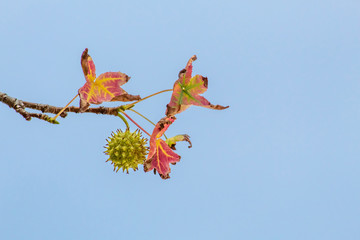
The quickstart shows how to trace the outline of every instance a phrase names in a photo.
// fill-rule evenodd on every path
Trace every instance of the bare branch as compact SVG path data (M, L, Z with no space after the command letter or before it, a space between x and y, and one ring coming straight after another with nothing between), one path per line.
M85 112L86 113L91 113L100 114L117 116L118 115L118 111L121 106L115 107L107 107L99 106L101 107L93 108L88 108ZM71 106L67 108L66 108L64 112L82 113L84 113L84 112L80 112L80 108L78 107Z
M21 115L28 121L33 117L52 123L58 123L51 121L51 117L47 115L42 113L46 113L55 114L59 113L62 109L62 107L58 107L46 104L34 103L20 100L9 96L5 93L0 92L0 101L7 105ZM101 106L96 108L90 108L85 111L87 113L91 113L109 115L117 116L119 110L122 106L114 107L105 107ZM64 118L67 116L67 112L80 113L80 107L71 106L66 108L60 116ZM25 110L27 108L37 110L43 112L41 113L33 113L29 112Z
M44 114L36 113L30 113L25 110L25 106L23 102L23 101L17 99L9 96L7 94L0 92L0 101L4 103L21 115L28 121L30 121L32 117L38 118L45 121L50 122L50 117ZM56 122L51 122L54 123Z
M33 109L38 110L44 113L48 113L57 114L63 108L59 107L55 107L47 104L34 103L25 101L22 101L25 107ZM67 116L67 113L63 112L60 116L64 118Z

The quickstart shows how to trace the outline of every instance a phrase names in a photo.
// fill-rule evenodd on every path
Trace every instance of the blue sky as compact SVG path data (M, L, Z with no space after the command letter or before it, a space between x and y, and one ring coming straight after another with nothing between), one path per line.
M0 91L22 100L64 106L85 82L80 64L81 52L88 47L99 74L108 71L121 71L132 77L124 87L129 93L143 96L172 87L178 73L194 53L199 57L194 66L194 73L209 77L209 89L204 95L212 104L230 105L229 109L220 112L194 106L179 115L167 132L169 136L185 133L191 136L193 148L188 149L186 143L177 144L177 153L182 156L181 162L172 167L171 179L164 181L159 176L139 171L128 174L114 173L103 152L106 138L118 128L124 128L122 121L116 117L87 114L70 114L56 126L36 119L28 122L5 105L0 105L0 130L2 138L0 148L0 239L281 239L359 239L360 203L360 136L360 41L360 2L355 0L335 1L195 1L4 1L0 2L1 70ZM155 121L163 117L171 93L165 93L135 106L137 110ZM151 125L132 114L135 119L151 133ZM113 102L103 106L117 106Z

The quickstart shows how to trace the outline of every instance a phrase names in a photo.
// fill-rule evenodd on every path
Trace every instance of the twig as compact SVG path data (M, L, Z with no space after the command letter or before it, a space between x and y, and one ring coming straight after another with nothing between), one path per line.
M28 121L30 121L32 117L39 118L39 119L47 121L48 122L55 123L57 122L52 122L50 121L50 117L45 114L37 113L31 113L26 111L25 108L24 102L15 98L11 97L4 93L0 92L0 101L4 103L21 115Z
M25 107L33 109L38 110L44 113L46 112L47 113L58 114L56 113L60 112L61 108L56 107L46 104L35 103L24 101L22 101ZM66 114L68 113L64 112L59 115L64 118L68 115Z
M30 113L24 109L28 108L40 111L44 113L58 114L62 109L62 107L58 107L46 104L35 103L31 102L24 101L11 97L4 93L0 92L0 101L7 105L13 109L21 115L28 121L30 121L32 117L38 118L45 121L53 123L58 123L55 121L51 121L51 119L48 115L39 113ZM87 109L85 112L90 113L109 115L118 116L118 111L123 106L113 107L105 107L101 106L101 107ZM67 116L67 112L80 113L80 107L70 106L65 109L63 113L59 115L64 118Z

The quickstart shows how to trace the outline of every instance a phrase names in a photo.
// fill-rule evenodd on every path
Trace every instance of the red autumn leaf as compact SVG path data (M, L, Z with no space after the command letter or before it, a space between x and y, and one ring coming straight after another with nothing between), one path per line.
M166 179L170 178L169 174L171 171L169 163L175 164L173 163L179 162L181 157L175 153L173 151L165 142L164 140L160 139L156 139L156 141L152 144L156 145L152 148L156 149L155 156L154 154L152 158L146 160L144 166L144 168L145 172L152 171L150 170L156 169L159 174L161 178Z
M81 59L81 64L84 74L86 81L83 87L80 88L78 92L80 96L80 111L84 111L92 104L101 104L102 102L117 101L131 101L140 99L140 95L131 95L121 88L120 86L127 82L131 78L124 73L118 72L107 72L102 74L98 77L96 77L96 71L94 63L90 55L89 56L87 47L82 54Z
M147 159L144 164L145 173L154 169L155 173L158 172L161 178L166 179L170 178L169 174L171 171L170 167L170 163L173 164L180 161L181 157L174 152L165 141L160 138L168 128L176 119L173 115L172 117L165 117L160 120L156 125L151 136L150 141L150 148L149 153ZM171 139L171 144L174 145L178 141L185 141L185 139L189 140L189 136L182 135L183 137L178 136Z
M214 105L210 103L207 99L199 95L203 93L207 90L208 86L208 82L207 78L200 75L196 75L192 78L192 62L197 59L196 55L191 57L186 66L179 74L179 78L174 84L173 89L173 93L170 102L167 106L166 115L169 117L179 113L185 110L192 105L200 106L213 109L220 110L228 108L229 106Z

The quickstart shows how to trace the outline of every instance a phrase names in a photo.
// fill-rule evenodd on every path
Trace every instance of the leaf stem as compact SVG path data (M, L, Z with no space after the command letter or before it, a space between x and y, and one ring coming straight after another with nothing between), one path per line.
M150 120L140 113L133 109L128 109L128 110L132 111L142 117L153 125L155 126L155 123L154 123Z
M172 91L174 89L165 89L167 90L163 90L150 95L135 102L125 106L128 108L130 108L136 104L142 101L154 96L164 92Z
M122 119L126 126L126 130L130 130L129 124L128 123L125 117L119 113L118 112L118 116Z
M149 136L151 137L151 135L139 125L129 116L123 111L121 110L119 111L123 114L131 121L139 128L145 133Z
M78 93L63 109L54 117L50 119L53 121L55 121L58 116L73 102L79 95Z
M140 113L133 109L127 109L131 111L132 111L142 117L153 125L156 126L156 124L154 123L146 117ZM163 134L166 139L167 139L167 136L164 134Z

